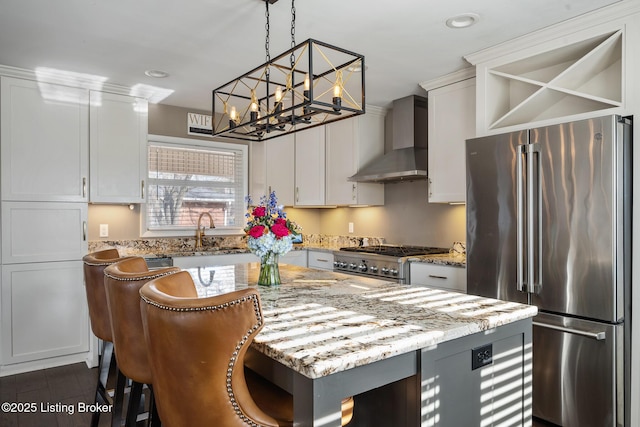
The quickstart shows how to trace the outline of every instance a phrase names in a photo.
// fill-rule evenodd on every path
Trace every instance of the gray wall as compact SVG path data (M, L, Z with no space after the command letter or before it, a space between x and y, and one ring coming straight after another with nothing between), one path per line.
M320 213L321 229L323 234L339 235L348 235L348 222L354 222L354 235L384 237L387 243L411 245L418 245L450 247L454 241L466 241L465 206L451 206L447 204L439 204L427 203L427 181L416 181L391 184L385 184L385 206L379 207L325 209Z

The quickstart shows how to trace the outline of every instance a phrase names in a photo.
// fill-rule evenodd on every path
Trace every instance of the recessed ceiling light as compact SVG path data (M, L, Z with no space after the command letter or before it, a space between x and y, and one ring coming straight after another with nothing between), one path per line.
M447 19L446 24L449 28L457 29L470 27L475 24L480 20L480 15L473 13L464 13Z
M146 75L150 77L157 78L165 78L169 76L169 73L159 70L147 70L143 73Z

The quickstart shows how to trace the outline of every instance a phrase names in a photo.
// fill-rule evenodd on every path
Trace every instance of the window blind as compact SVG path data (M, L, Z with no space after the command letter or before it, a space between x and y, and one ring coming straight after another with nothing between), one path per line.
M234 227L242 226L244 219L244 184L245 177L243 151L239 149L227 148L189 148L182 146L172 146L168 144L150 143L149 147L148 170L147 227L151 230L161 230L185 228L196 228L200 214L206 212L212 215L216 227ZM208 225L208 218L202 223Z

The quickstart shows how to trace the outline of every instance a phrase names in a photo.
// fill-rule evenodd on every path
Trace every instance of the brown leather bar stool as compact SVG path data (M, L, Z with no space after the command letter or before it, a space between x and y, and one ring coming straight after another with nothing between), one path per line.
M172 275L154 279L140 289L142 317L153 377L155 394L160 415L166 427L211 426L293 426L293 400L290 394L244 368L245 354L253 339L263 326L260 298L256 290L250 288L199 299L189 272L183 271ZM350 421L353 411L353 398L343 400L343 426Z
M115 352L118 365L123 374L132 381L126 420L126 426L135 426L142 395L142 389L144 384L148 385L150 391L149 414L149 425L153 426L160 425L160 421L155 410L153 386L147 347L145 341L140 310L140 303L139 290L146 282L152 279L172 274L180 270L177 266L150 271L144 259L140 257L130 257L106 267L104 271L104 282L111 322L111 327Z
M99 363L99 375L95 395L95 403L106 404L112 404L112 427L120 427L121 421L126 380L117 367L113 345L111 326L104 285L104 269L108 266L123 259L119 255L117 249L108 249L87 254L83 258L83 264L85 283L85 288L91 326L94 335L101 340L101 355ZM112 400L107 390L108 375L110 371L116 372L117 378ZM97 427L100 419L100 410L92 413L91 427Z

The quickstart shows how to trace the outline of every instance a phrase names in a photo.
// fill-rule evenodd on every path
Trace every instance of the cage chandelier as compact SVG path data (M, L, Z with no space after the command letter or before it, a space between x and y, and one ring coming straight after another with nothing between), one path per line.
M291 15L291 48L273 59L269 55L269 4L278 0L264 0L266 7L266 38L265 42L266 60L264 64L221 86L213 91L212 99L213 135L245 140L266 140L351 117L365 113L364 56L311 38L297 45L295 41L295 0L292 0Z

